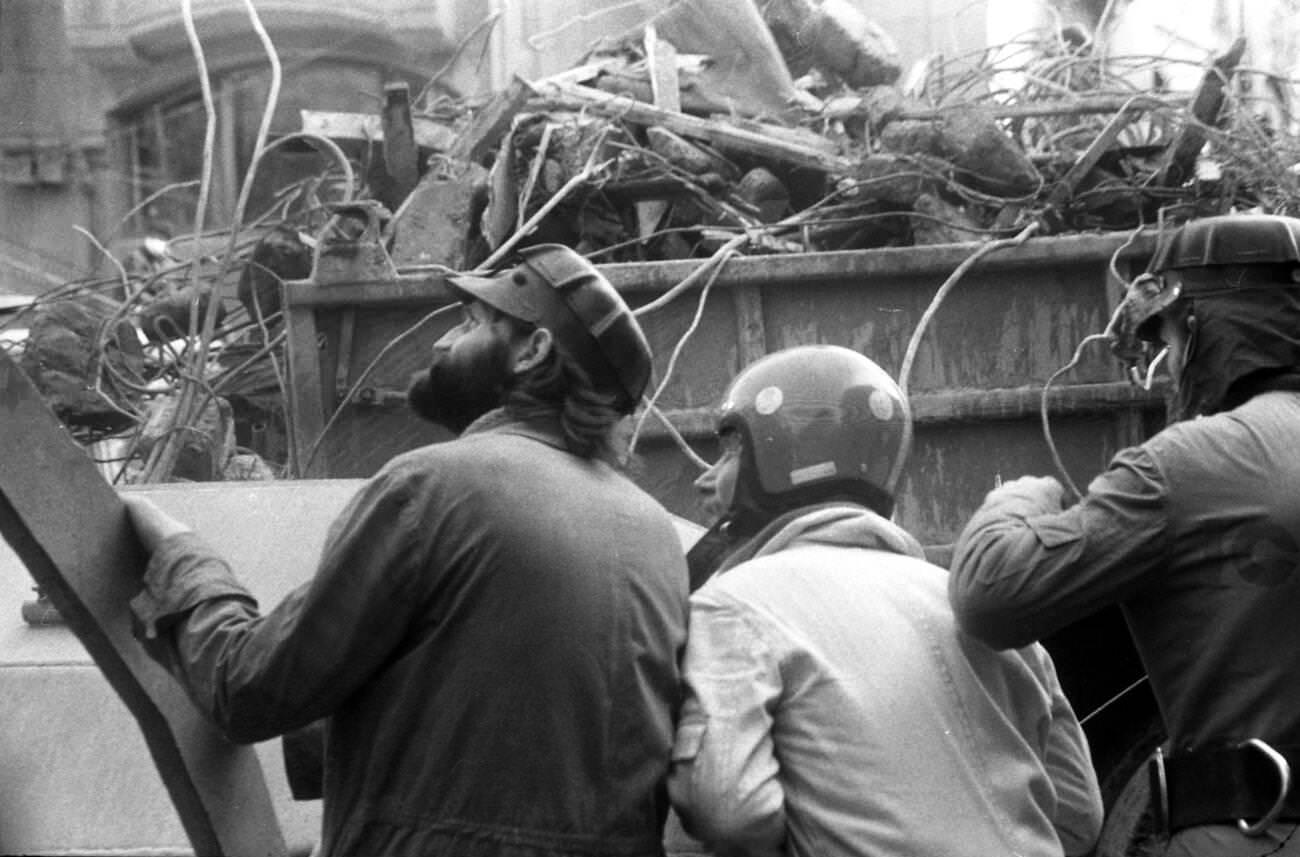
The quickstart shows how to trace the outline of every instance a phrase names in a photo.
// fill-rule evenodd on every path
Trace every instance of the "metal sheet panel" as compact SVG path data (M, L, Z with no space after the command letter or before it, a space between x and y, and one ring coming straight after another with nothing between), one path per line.
M1026 471L1050 473L1053 465L1037 419L1043 381L1071 360L1079 341L1104 329L1120 288L1106 272L1128 235L1040 238L985 257L952 289L921 341L910 384L919 426L910 477L902 486L901 518L926 544L948 543L984 493L969 486L988 484L994 469L1008 478ZM659 404L699 453L713 457L711 412L729 381L759 346L771 351L798 344L835 343L862 351L896 374L913 331L941 285L978 245L947 245L732 259L719 272L695 330L682 346ZM436 273L401 268L396 282L289 284L289 325L319 323L324 336L316 359L324 417L337 417L322 445L323 462L313 475L365 476L403 448L440 438L404 411L401 396L411 369L422 365L430 343L446 326L437 324L393 349L368 381L369 399L344 403L333 394L339 359L362 365L423 312L448 298ZM1100 469L1114 450L1140 439L1151 415L1163 410L1159 393L1132 392L1103 344L1086 349L1076 369L1055 382L1049 406L1075 481L1082 484ZM647 420L631 475L674 513L702 521L692 483L698 472L654 417ZM600 267L633 307L643 306L690 275L702 260L608 265ZM656 382L662 380L700 305L700 288L641 318L655 355ZM346 306L355 319L349 358L340 358L339 308ZM1142 264L1153 242L1142 237L1117 262L1121 272ZM295 390L305 403L311 391Z
M83 450L73 442L28 378L7 355L0 353L0 437L8 454L0 458L0 532L72 628L136 719L193 848L207 854L280 855L286 847L255 755L249 748L231 744L199 713L182 687L134 640L128 601L138 587L144 559L119 499Z

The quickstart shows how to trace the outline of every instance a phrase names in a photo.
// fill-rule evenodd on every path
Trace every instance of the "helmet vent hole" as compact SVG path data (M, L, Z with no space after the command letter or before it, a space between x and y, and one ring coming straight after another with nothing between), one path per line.
M527 277L521 272L516 271L512 277L513 284L520 287L527 285Z

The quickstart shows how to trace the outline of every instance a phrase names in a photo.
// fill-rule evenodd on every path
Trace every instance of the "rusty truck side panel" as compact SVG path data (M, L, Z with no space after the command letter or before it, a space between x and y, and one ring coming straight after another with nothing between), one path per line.
M1069 360L1080 340L1103 329L1120 293L1105 271L1125 235L1041 238L985 257L950 293L921 342L909 388L918 429L912 459L900 491L898 520L927 544L948 543L997 478L1054 471L1038 418L1042 384ZM909 338L939 285L977 245L948 245L844 252L734 258L723 267L706 298L697 329L687 339L658 403L681 433L706 456L712 454L711 411L734 372L760 355L799 343L835 343L860 350L897 374ZM431 342L455 322L452 313L433 320L388 351L363 380L361 373L417 318L452 299L438 272L398 268L395 276L364 279L369 267L360 265L357 279L321 279L288 283L286 303L293 399L291 428L305 476L368 476L394 453L447 435L406 415L402 395L411 374L426 365ZM1053 436L1076 483L1083 484L1119 449L1142 439L1163 422L1163 398L1130 386L1103 345L1086 350L1076 369L1053 385L1050 397ZM641 458L634 475L672 511L698 519L690 482L696 472L657 419L646 419L638 444ZM634 308L646 304L692 273L699 260L608 265L601 268ZM656 381L662 381L674 350L692 325L703 292L698 287L641 319L656 355ZM1139 241L1119 259L1124 271L1144 263L1151 241Z

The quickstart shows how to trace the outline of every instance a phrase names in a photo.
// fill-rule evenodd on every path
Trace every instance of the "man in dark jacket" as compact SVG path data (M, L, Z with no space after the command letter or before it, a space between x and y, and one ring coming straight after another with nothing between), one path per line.
M568 248L545 245L524 250L519 266L492 277L452 277L463 300L464 321L435 344L430 368L414 379L409 396L413 410L460 433L459 439L400 454L366 484L333 526L315 577L264 616L218 556L185 527L139 499L127 500L133 520L152 558L133 609L197 702L236 742L260 741L326 717L323 855L617 855L658 857L667 806L665 785L679 682L677 660L685 638L687 579L679 538L666 511L607 463L615 424L637 405L651 372L649 345L621 298L595 268Z
M1174 423L1142 445L1119 452L1078 503L1065 508L1063 487L1054 479L1027 477L1004 484L989 495L956 542L950 596L967 631L996 646L1021 646L1109 603L1120 603L1149 676L1169 739L1150 764L1154 811L1169 838L1160 854L1224 856L1300 853L1300 797L1293 774L1300 763L1300 378L1300 219L1240 214L1194 221L1180 228L1157 253L1151 272L1132 283L1119 315L1118 351L1132 357L1143 340L1165 347L1175 387Z

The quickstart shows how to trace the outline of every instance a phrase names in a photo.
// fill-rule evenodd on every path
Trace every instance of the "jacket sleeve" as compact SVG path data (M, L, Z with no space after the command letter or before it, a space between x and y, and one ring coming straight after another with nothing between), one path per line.
M1053 822L1067 857L1089 854L1101 833L1104 817L1103 801L1085 733L1060 685L1050 656L1042 646L1034 645L1032 651L1039 661L1051 701L1050 714L1044 756L1044 763L1056 796L1056 806Z
M333 525L315 576L264 616L224 562L196 534L184 533L166 539L152 555L144 580L144 588L131 603L144 634L164 650L166 661L196 702L234 742L255 742L288 732L330 713L377 671L406 634L418 605L411 579L420 570L414 555L415 534L421 531L405 480L383 471L364 486Z
M1108 469L1093 481L1081 501L1068 509L1060 509L1060 486L1052 479L1023 478L1007 483L990 493L955 542L948 593L962 628L991 646L1004 649L1026 645L1104 606L1123 599L1161 562L1169 543L1168 491L1162 472L1143 446L1119 452Z
M686 697L677 732L668 784L670 797L688 832L713 847L718 854L782 855L786 825L783 790L779 780L772 733L773 715L781 694L779 664L740 608L709 585L692 596L689 631L684 666Z

